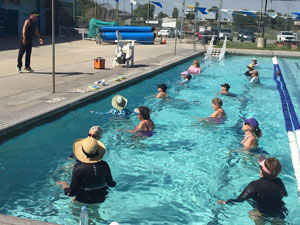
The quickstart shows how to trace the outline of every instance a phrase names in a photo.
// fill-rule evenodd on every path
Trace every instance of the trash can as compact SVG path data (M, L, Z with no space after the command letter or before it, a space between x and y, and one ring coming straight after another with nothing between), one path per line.
M260 48L266 48L266 45L267 39L263 37L258 37L257 47Z
M105 59L101 57L98 57L94 59L94 69L105 69Z

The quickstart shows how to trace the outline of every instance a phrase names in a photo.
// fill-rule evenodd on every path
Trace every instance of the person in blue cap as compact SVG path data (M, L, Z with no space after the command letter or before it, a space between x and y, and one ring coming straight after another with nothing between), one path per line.
M254 118L250 118L248 119L243 119L244 121L242 129L245 133L245 136L242 142L241 141L242 148L243 146L245 150L253 149L258 147L258 142L257 138L260 138L262 135L262 131L260 130L258 121Z

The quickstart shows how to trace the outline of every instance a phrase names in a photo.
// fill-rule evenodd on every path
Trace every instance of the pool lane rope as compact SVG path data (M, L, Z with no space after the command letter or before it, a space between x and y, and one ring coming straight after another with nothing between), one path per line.
M297 184L299 202L300 200L300 157L299 153L300 141L300 128L298 119L294 109L293 103L292 102L282 74L277 60L277 57L273 57L274 72L273 76L275 81L277 85L277 89L279 93L282 105L282 109L284 117L289 143L291 153L292 163L294 170L295 175ZM281 73L279 74L280 80L278 80L277 72Z

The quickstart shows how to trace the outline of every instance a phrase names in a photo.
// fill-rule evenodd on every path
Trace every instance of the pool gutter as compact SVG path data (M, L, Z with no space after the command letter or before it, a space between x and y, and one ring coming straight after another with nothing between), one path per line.
M56 225L58 224L44 222L33 220L20 218L18 217L9 216L0 214L0 224L3 225Z

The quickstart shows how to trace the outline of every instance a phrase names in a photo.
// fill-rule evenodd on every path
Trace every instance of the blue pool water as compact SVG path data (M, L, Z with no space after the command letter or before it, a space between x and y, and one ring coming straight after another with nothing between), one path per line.
M155 135L149 139L140 140L133 138L131 134L117 132L116 129L132 129L139 123L135 115L129 120L121 120L89 113L90 109L106 113L110 108L112 95L102 100L70 112L61 118L33 129L0 145L0 213L10 215L68 225L77 224L82 204L72 202L54 182L61 180L70 181L72 170L70 166L72 162L66 160L72 149L72 144L75 139L85 137L90 127L94 125L101 125L104 131L102 142L108 147L104 158L110 165L113 176L117 183L104 203L87 206L92 225L108 224L113 221L118 221L121 225L160 224L254 224L247 214L251 209L250 205L246 202L230 206L216 204L218 199L227 199L237 196L250 181L259 178L259 169L255 154L233 151L240 148L239 144L243 138L241 117L254 117L258 119L264 136L259 140L260 152L266 152L280 160L283 168L280 177L285 183L289 196L284 199L290 215L285 220L290 224L300 224L300 211L295 180L280 101L273 78L273 67L271 58L257 58L261 65L259 69L262 86L250 86L248 80L243 74L251 60L251 56L227 56L222 62L201 62L202 72L200 76L194 77L189 85L182 87L175 83L180 80L180 73L190 65L192 61L179 65L152 78L119 92L129 99L128 108L132 110L139 105L146 105L152 109L151 117L156 124ZM296 113L300 112L299 88L295 85L300 82L297 59L278 59L295 107ZM206 117L213 113L211 101L215 97L220 97L223 101L223 107L227 114L227 119L221 124L217 125L197 122L194 117ZM169 95L176 99L164 100L155 99L151 96L157 92L156 83L167 83ZM239 96L235 98L217 95L221 84L226 82L231 85L231 91Z

